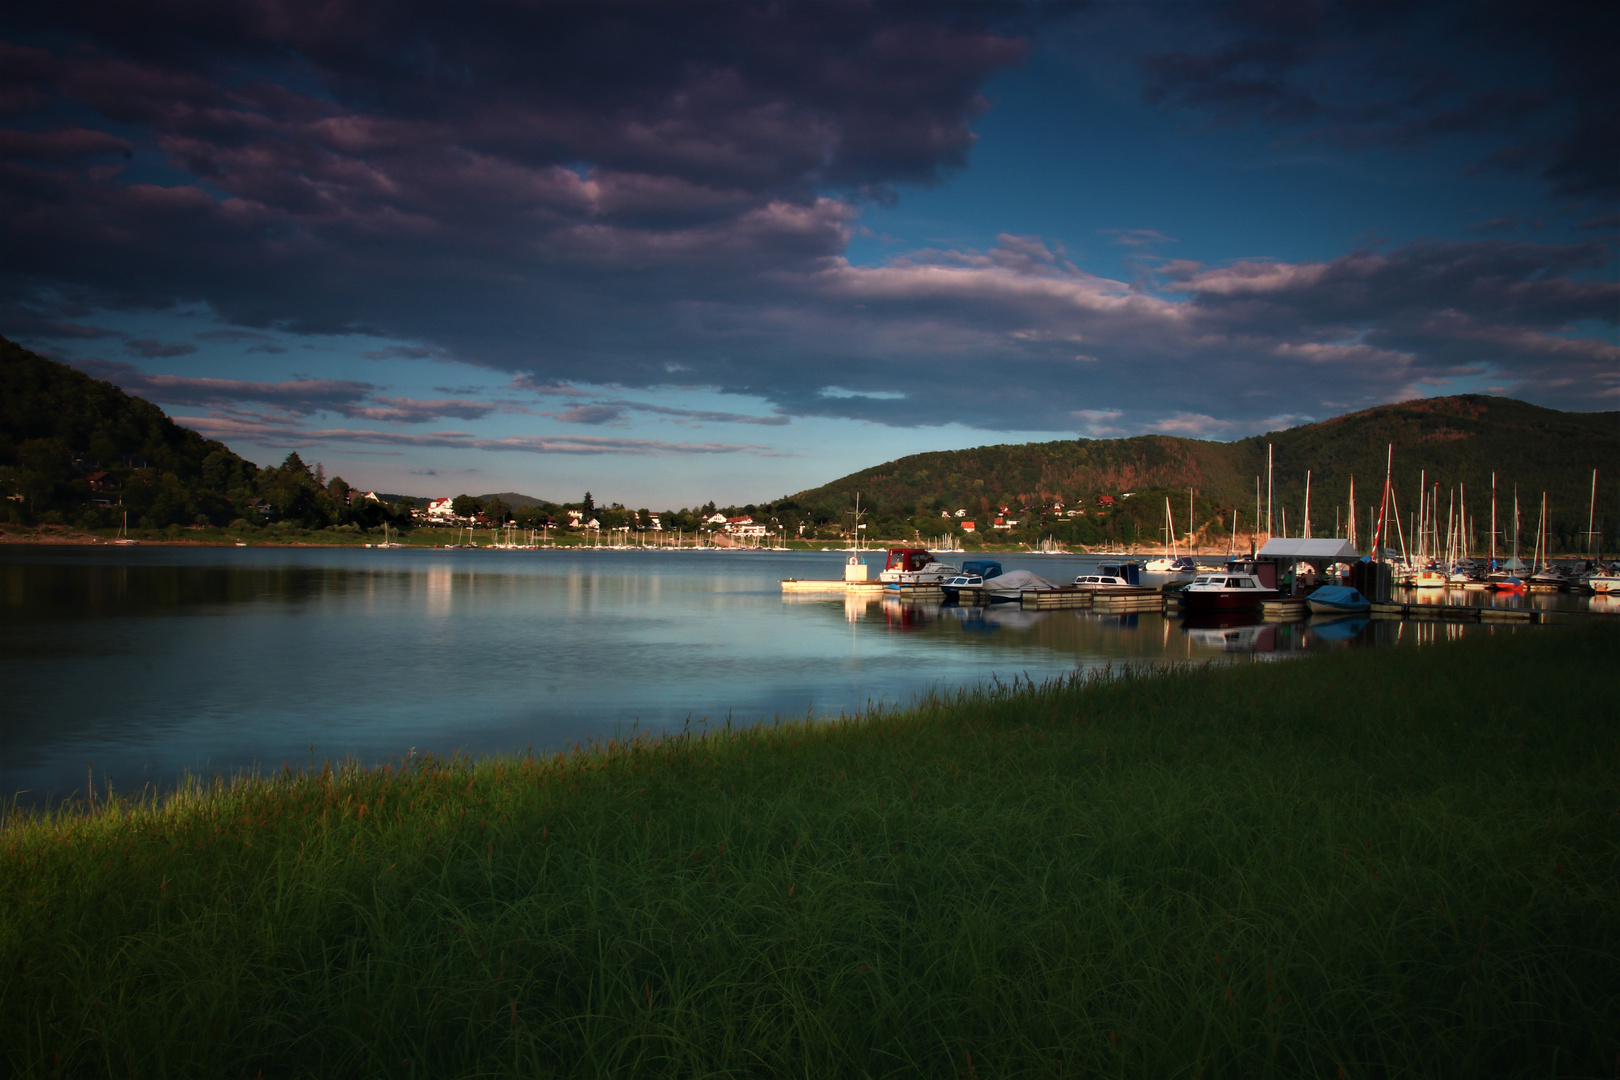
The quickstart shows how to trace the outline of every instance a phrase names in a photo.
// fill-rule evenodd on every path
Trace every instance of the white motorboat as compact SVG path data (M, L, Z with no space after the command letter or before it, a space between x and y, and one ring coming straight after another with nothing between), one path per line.
M1258 609L1263 602L1281 599L1283 595L1278 590L1266 587L1254 574L1229 571L1199 576L1182 590L1183 606L1186 611L1237 611Z
M890 548L886 565L879 578L887 589L896 589L909 586L943 586L961 573L961 567L940 562L925 548Z

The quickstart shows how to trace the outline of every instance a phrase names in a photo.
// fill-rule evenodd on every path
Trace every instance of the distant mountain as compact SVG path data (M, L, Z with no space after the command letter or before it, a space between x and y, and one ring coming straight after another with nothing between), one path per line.
M1268 443L1272 450L1277 505L1288 510L1290 531L1298 531L1309 469L1315 533L1324 534L1347 503L1351 476L1355 477L1359 523L1380 493L1385 475L1387 446L1394 444L1395 491L1403 514L1416 508L1420 473L1441 487L1442 509L1452 487L1463 484L1471 514L1487 513L1492 474L1496 475L1502 513L1508 513L1515 483L1532 530L1544 490L1556 520L1567 535L1586 528L1592 470L1599 471L1599 515L1615 523L1620 479L1620 412L1568 413L1501 397L1463 395L1382 406L1320 422L1226 443L1160 435L993 446L913 455L864 470L790 497L802 511L835 519L850 507L856 491L875 516L920 517L960 508L979 518L1001 506L1092 505L1098 496L1159 492L1157 509L1144 506L1137 516L1147 523L1163 522L1163 493L1181 493L1176 513L1185 517L1187 489L1197 490L1199 521L1239 511L1244 530L1254 521L1256 477L1264 489Z

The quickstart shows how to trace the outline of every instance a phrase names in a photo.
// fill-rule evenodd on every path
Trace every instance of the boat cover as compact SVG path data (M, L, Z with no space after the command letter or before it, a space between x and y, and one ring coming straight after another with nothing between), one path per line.
M1022 570L1013 570L997 577L985 579L983 586L987 591L1017 593L1032 590L1047 590L1057 588L1055 584L1031 572Z
M987 579L1001 575L1003 571L1000 562L992 560L967 560L962 565L962 573L967 574L978 574Z
M1370 602L1355 587L1326 585L1320 587L1309 594L1308 600L1349 610L1354 609L1366 609Z

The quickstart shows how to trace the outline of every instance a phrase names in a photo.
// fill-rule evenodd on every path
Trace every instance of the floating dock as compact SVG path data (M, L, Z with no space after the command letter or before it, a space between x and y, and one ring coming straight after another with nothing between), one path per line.
M1263 601L1260 606L1262 620L1279 622L1303 620L1309 613L1308 605L1303 598Z
M833 579L781 579L780 584L783 593L811 593L879 595L883 592L884 584L878 580L858 581L848 581Z
M1093 594L1092 609L1112 613L1128 613L1164 609L1164 595L1157 589L1140 587L1133 589L1094 590Z
M1579 617L1584 613L1522 608L1502 608L1479 605L1447 605L1388 602L1371 604L1372 618L1381 619L1516 623L1546 623L1549 617L1566 616Z
M1070 586L1047 590L1030 590L1020 593L1020 607L1038 610L1092 608L1095 600L1092 591L1076 589Z

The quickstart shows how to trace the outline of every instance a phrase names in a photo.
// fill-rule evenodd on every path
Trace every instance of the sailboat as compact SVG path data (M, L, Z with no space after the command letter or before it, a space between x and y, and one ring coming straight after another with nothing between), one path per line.
M1420 565L1413 575L1412 584L1416 589L1443 588L1447 585L1447 575L1437 567L1436 560L1438 541L1438 529L1436 521L1438 485L1432 495L1425 490L1426 473L1420 483L1420 497L1416 540L1418 548L1417 560Z
M1177 575L1196 575L1197 566L1189 556L1180 556L1177 546L1169 498L1165 498L1166 524L1165 528L1171 550L1171 556L1150 560L1142 567L1145 572Z
M1519 538L1519 503L1515 485L1514 499L1512 556L1503 569L1491 574L1489 580L1492 587L1499 591L1508 592L1522 592L1526 589L1523 580L1517 575L1522 566L1517 554Z
M1531 590L1539 592L1554 592L1563 590L1566 580L1564 574L1550 562L1550 538L1548 534L1547 509L1547 496L1543 491L1540 521L1538 527L1536 553L1532 561L1533 572L1528 579Z

